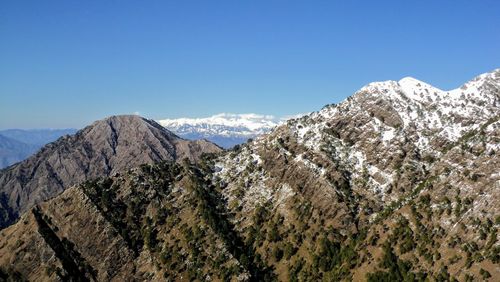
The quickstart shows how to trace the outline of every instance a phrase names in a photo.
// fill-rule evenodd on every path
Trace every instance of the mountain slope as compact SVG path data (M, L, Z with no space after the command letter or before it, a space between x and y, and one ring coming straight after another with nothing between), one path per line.
M328 106L318 112L288 122L234 150L203 159L197 165L166 163L142 166L109 178L84 183L26 213L18 223L0 232L0 268L5 276L30 278L40 273L51 278L78 275L98 280L118 280L123 277L154 280L163 277L168 280L309 281L458 281L495 280L500 274L500 244L498 232L500 225L500 174L500 69L480 76L457 90L442 91L414 79L369 84L340 104ZM117 257L122 252L123 261L114 269L105 263ZM21 234L32 237L17 241Z
M117 173L144 163L152 163L167 160L181 160L185 158L195 161L205 152L217 152L221 149L209 142L203 141L190 141L182 139L165 129L153 121L147 120L137 116L114 116L96 122L71 136L65 136L56 141L45 146L35 155L20 163L0 171L0 184L1 206L3 210L3 218L0 218L0 226L5 226L33 205L56 195L66 188L83 181Z
M34 208L22 216L18 223L0 231L0 275L32 280L36 279L49 280L63 279L109 281L138 280L160 280L179 281L202 280L212 276L216 280L235 275L246 281L250 274L247 265L241 265L237 259L241 256L242 247L227 221L213 210L218 204L215 191L211 191L199 170L185 163L181 165L166 162L152 165L143 165L117 176L90 182L68 189L57 197ZM261 275L258 267L253 266L253 275Z

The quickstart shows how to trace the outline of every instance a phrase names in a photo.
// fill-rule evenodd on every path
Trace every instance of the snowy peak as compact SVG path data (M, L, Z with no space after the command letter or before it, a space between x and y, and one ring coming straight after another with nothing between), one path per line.
M422 102L426 101L429 102L442 97L436 97L436 95L447 96L441 98L461 98L456 96L458 94L477 93L483 90L485 86L496 88L498 86L500 79L500 69L495 69L495 70L480 75L459 87L451 90L443 90L432 85L412 77L405 77L397 81L389 80L387 81L373 82L361 88L357 93L369 92L375 94L397 94L403 93L408 98Z
M374 95L380 95L392 97L397 97L403 95L407 98L420 102L433 100L444 91L433 86L429 84L419 80L412 77L405 77L398 81L391 81L393 80L378 82L374 82L367 85L360 89L357 93L370 93Z
M408 76L409 77L405 77L401 79L400 79L398 83L401 84L412 84L414 85L422 83L423 82L415 78Z
M375 149L369 146L378 146L377 151L398 151L392 147L401 144L407 144L420 155L440 156L444 147L452 145L467 133L477 130L483 125L500 115L500 70L497 70L478 76L457 89L445 91L411 77L406 77L398 81L387 81L370 83L339 104L326 107L322 110L288 123L298 142L314 152L321 152L323 148L333 145L337 153L345 150L347 164L361 169L365 156ZM400 150L409 151L409 147ZM376 163L377 157L371 161Z
M402 91L408 96L412 98L417 98L413 96L416 93L423 93L421 92L440 94L438 93L444 92L443 91L431 85L424 82L411 77L406 77L400 80L399 80L398 84Z

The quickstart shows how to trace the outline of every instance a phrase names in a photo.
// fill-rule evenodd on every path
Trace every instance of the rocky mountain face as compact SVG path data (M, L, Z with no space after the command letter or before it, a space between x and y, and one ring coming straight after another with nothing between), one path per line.
M60 193L66 188L84 181L114 174L145 163L154 163L165 160L181 160L185 158L195 161L204 153L211 153L221 151L219 147L207 141L190 141L180 138L153 121L133 115L129 116L114 116L94 123L71 136L67 135L45 146L35 155L22 162L0 171L0 227L4 227L12 222L21 214L33 206Z
M498 232L500 225L500 69L477 77L457 90L443 91L411 78L369 84L340 104L327 106L318 112L288 122L234 150L202 158L197 164L168 162L146 165L95 181L89 181L66 190L63 194L26 212L18 223L0 231L0 275L7 277L48 280L80 279L101 281L120 280L154 280L181 281L195 280L252 281L493 281L500 276L500 247Z
M249 139L254 138L269 131L281 123L281 121L273 116L260 115L254 114L230 114L224 113L205 118L189 118L167 119L157 121L162 125L180 136L191 140L206 139L217 144L222 147L228 149L236 145L244 143Z

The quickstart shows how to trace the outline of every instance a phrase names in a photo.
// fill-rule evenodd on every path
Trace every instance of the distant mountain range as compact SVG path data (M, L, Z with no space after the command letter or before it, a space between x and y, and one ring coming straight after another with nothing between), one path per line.
M206 118L187 118L169 119L157 120L160 124L182 137L189 139L206 139L219 145L224 148L230 148L238 144L242 144L249 139L253 138L269 131L281 123L283 120L270 115L246 114L234 114L222 113Z
M25 159L34 153L39 149L46 144L56 140L63 135L73 134L78 130L74 129L34 129L30 130L14 129L0 130L0 169Z
M11 138L1 135L0 136L0 169L8 166L12 164L20 161L24 159L35 152L38 148L38 146L27 144Z
M78 129L71 128L69 129L12 129L0 130L0 135L28 144L35 145L40 147L48 143L52 142L56 140L60 137L66 135L70 135L76 133Z

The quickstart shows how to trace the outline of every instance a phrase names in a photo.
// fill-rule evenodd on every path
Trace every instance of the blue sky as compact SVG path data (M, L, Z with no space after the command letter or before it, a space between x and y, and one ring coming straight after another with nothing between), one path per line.
M320 109L323 105L341 101L368 82L412 76L444 89L454 88L478 74L500 67L500 0L403 1L189 1L7 1L0 2L0 128L80 127L108 115L138 112L148 118L202 117L222 112L271 114L277 116L291 115Z

